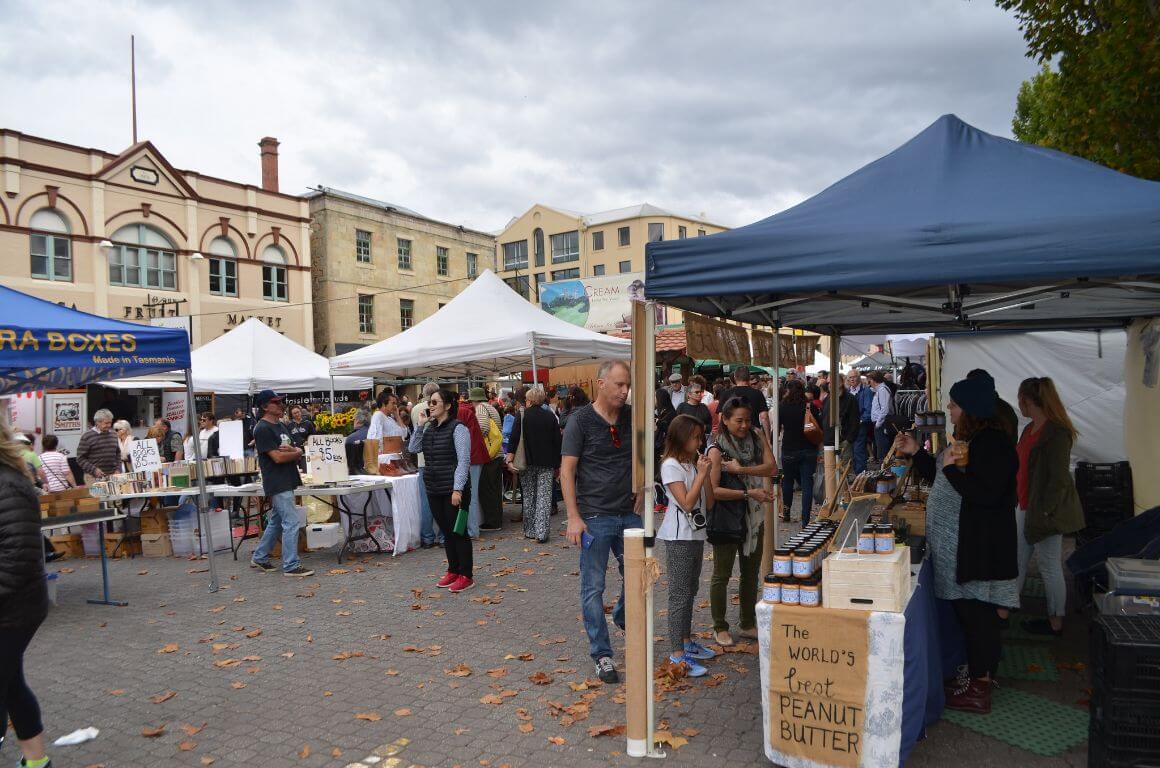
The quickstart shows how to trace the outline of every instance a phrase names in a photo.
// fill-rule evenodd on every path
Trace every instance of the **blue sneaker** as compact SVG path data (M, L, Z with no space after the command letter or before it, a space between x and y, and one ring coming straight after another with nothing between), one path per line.
M699 677L708 674L708 669L701 665L693 658L687 654L682 654L678 656L670 655L669 660L675 664L684 664L687 669L687 677Z
M683 649L686 656L699 660L705 660L714 658L717 655L716 652L703 646L695 641L691 641L684 644Z

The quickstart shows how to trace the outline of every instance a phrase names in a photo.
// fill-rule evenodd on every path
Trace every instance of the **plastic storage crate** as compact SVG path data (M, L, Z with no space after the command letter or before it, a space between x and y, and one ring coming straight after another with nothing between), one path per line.
M1104 698L1098 695L1092 698L1089 734L1089 768L1160 768L1160 698L1145 700L1128 697L1114 696Z
M1153 697L1160 704L1160 617L1142 616L1098 616L1092 625L1090 650L1093 688L1097 695L1117 696L1123 693L1139 698Z

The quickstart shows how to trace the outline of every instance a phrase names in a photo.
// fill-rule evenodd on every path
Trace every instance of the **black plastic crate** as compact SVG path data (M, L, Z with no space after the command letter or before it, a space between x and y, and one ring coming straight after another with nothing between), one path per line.
M1109 700L1123 693L1142 699L1154 700L1160 707L1160 617L1142 616L1100 616L1092 623L1090 653L1094 697L1102 697Z
M1076 485L1081 497L1090 490L1096 488L1126 490L1129 496L1132 489L1132 472L1128 461L1113 463L1077 462L1075 473Z
M1097 693L1092 697L1089 730L1089 766L1125 765L1130 766L1160 765L1160 699L1143 700L1127 696L1102 696ZM1097 754L1117 758L1119 762L1094 760Z
M1107 745L1099 735L1089 735L1088 756L1088 768L1160 768L1160 756L1154 752L1150 754L1137 751L1120 749Z

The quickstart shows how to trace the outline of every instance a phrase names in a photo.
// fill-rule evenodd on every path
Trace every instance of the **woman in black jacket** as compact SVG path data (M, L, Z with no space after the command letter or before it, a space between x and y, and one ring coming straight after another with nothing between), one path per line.
M21 765L52 766L44 751L43 729L38 701L24 679L23 654L47 613L48 602L44 571L39 502L23 458L21 448L13 439L7 423L0 418L0 736L4 735L10 718L23 754Z
M927 545L933 561L935 597L952 602L966 641L970 678L954 684L945 701L948 708L982 714L991 712L991 686L1000 658L1000 622L997 609L1018 607L1016 532L1016 477L1019 465L1015 445L998 414L996 390L990 376L975 376L956 383L951 389L947 410L955 429L953 443L938 459L920 448L908 433L897 437L897 453L913 457L913 469L921 479L933 483L927 503Z
M517 417L509 442L509 452L514 454L523 440L526 468L520 475L524 511L523 522L525 538L536 538L541 544L548 541L550 530L550 517L554 504L554 476L561 464L561 431L555 416L543 406L545 398L544 391L538 388L528 390L526 395L527 407L522 417Z

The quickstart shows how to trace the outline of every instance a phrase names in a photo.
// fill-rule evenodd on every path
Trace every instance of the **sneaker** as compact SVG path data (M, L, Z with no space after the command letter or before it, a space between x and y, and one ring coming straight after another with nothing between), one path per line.
M449 571L437 582L437 588L447 588L454 584L458 580L459 576Z
M308 577L314 575L314 571L303 566L300 565L291 570L284 571L283 575L287 576L304 577Z
M49 758L48 761L38 766L38 768L52 768L52 762ZM19 768L26 766L30 766L32 763L28 763L26 759L22 757L20 763L18 764Z
M686 666L688 677L698 677L703 676L708 673L707 668L698 663L696 660L687 654L682 654L678 656L674 655L670 655L669 659L672 663Z
M463 576L459 576L454 583L447 588L450 593L459 593L464 591L473 587L474 583L473 579Z
M601 681L607 684L615 684L619 683L619 676L611 658L609 657L601 657L595 664L595 672Z
M683 645L684 655L697 660L705 660L714 658L717 655L716 652L704 647L696 641L689 641Z
M502 530L502 526L491 526L481 525L479 530L486 532L493 532Z
M259 562L251 559L250 565L251 567L262 571L266 573L271 573L276 571L277 569L268 562Z

